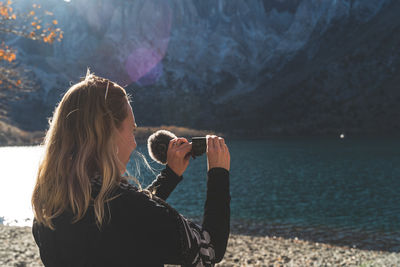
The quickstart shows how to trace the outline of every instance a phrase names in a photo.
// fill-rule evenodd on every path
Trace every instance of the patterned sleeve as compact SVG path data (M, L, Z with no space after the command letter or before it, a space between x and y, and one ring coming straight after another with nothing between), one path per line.
M214 247L211 242L210 234L206 230L202 230L200 226L190 221L183 217L181 217L185 232L184 239L185 237L187 243L186 247L188 251L188 262L182 266L194 266L198 267L209 266L214 266L215 258L215 252Z

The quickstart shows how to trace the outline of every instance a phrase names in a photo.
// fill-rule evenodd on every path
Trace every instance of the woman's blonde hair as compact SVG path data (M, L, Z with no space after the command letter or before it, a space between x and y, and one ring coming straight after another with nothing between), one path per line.
M105 204L112 199L111 195L116 187L122 180L120 170L125 168L117 156L117 149L114 141L117 131L128 114L129 97L122 87L106 79L93 75L88 71L85 79L69 88L55 109L52 119L44 141L44 155L39 166L36 183L32 197L32 203L35 219L40 223L54 230L52 219L60 215L65 211L70 211L74 215L72 223L79 221L85 214L89 206L93 203L96 222L100 228L105 218ZM91 181L95 176L100 176L102 182L100 190L94 200L91 196L92 192ZM140 182L134 179L141 191Z

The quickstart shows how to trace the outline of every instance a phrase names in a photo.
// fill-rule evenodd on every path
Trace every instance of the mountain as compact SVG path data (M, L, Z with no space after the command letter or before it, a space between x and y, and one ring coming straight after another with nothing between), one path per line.
M261 137L271 135L309 135L351 133L362 134L399 133L400 123L395 119L399 114L400 91L398 87L400 80L400 17L400 2L393 0L275 0L253 1L228 0L176 1L143 0L139 1L118 0L58 1L43 0L43 8L54 13L64 33L64 40L51 46L20 38L8 39L8 44L18 48L19 63L32 70L40 90L13 104L10 114L13 122L24 129L33 130L46 128L46 119L71 82L75 82L84 75L88 66L96 73L124 85L133 97L133 107L138 124L145 125L173 124L202 129L213 129L237 136ZM16 10L27 9L29 4L23 1L16 3Z

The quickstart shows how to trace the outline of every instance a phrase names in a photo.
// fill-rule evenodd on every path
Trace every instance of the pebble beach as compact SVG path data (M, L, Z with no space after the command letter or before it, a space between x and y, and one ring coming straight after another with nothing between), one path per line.
M384 266L400 266L400 253L396 252L372 251L364 250L342 246L337 246L301 240L296 238L286 238L270 236L254 236L236 233L232 233L229 238L227 251L224 258L217 266L221 267L234 266L357 266L361 267ZM32 267L43 266L40 260L39 252L32 235L30 227L26 227L8 226L0 225L0 266Z

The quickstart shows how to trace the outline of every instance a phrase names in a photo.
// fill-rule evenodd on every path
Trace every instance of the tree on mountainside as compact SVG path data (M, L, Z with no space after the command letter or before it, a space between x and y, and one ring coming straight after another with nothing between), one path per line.
M39 4L33 4L31 10L26 13L19 13L14 10L11 0L0 1L0 39L4 40L11 35L17 37L23 37L28 39L35 40L51 44L55 41L60 41L63 37L63 33L60 28L57 27L58 21L52 18L53 14L51 12L43 10ZM32 89L32 85L24 69L18 65L18 51L5 43L7 42L1 41L0 44L0 98L2 98L6 95L7 91L29 91Z

